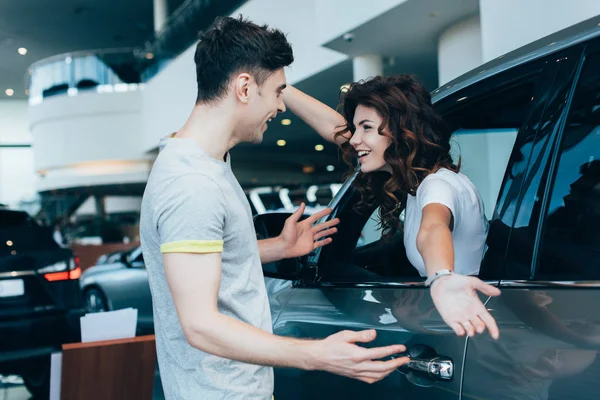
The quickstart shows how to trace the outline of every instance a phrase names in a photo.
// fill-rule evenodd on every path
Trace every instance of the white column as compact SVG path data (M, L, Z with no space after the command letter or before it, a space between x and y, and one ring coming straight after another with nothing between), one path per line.
M353 58L353 79L355 82L360 80L369 78L374 77L378 75L383 75L383 63L381 55L363 55L361 56L357 56Z
M600 0L504 0L480 0L480 7L483 53L483 61L487 62L511 51L543 37L600 14Z
M459 22L452 26L441 34L438 44L438 78L440 86L482 64L482 50L481 25L479 15L478 15Z
M166 21L168 17L168 7L167 0L153 0L154 22L154 29L155 33L160 32Z

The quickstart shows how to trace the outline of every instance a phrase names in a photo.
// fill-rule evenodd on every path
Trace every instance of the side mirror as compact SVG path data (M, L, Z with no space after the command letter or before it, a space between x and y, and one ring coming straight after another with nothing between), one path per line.
M305 264L303 256L302 258L284 259L274 262L263 264L263 272L266 277L288 280L293 280L298 278ZM255 216L254 220L254 224L258 240L277 237L281 232L285 223L286 219L292 215L291 213L266 213ZM308 217L306 214L301 220Z

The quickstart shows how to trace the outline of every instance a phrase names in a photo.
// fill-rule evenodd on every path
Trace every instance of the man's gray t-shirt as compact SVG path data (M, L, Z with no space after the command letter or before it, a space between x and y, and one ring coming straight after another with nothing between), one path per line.
M157 353L164 393L167 400L209 399L246 400L270 400L273 392L273 368L247 364L214 356L191 346L184 335L165 276L163 254L167 252L207 253L222 252L222 272L218 298L219 312L267 331L272 332L271 318L250 206L243 191L232 172L229 162L220 161L210 157L191 139L172 138L161 141L161 149L150 174L142 201L140 229L142 248L152 293Z

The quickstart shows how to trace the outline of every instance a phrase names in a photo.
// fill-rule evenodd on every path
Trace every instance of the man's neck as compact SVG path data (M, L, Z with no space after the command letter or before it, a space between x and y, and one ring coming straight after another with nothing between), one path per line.
M235 136L235 122L232 109L225 104L213 105L215 106L201 105L195 106L190 116L183 127L177 132L176 137L193 139L210 157L223 161L228 151L240 142Z

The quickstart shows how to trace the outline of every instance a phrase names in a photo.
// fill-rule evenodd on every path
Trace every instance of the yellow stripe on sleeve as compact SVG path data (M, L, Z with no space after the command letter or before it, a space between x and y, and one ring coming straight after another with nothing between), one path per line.
M209 241L201 240L188 240L184 241L171 242L160 245L160 249L161 253L197 253L201 254L208 253L217 253L223 251L223 240L217 240Z

